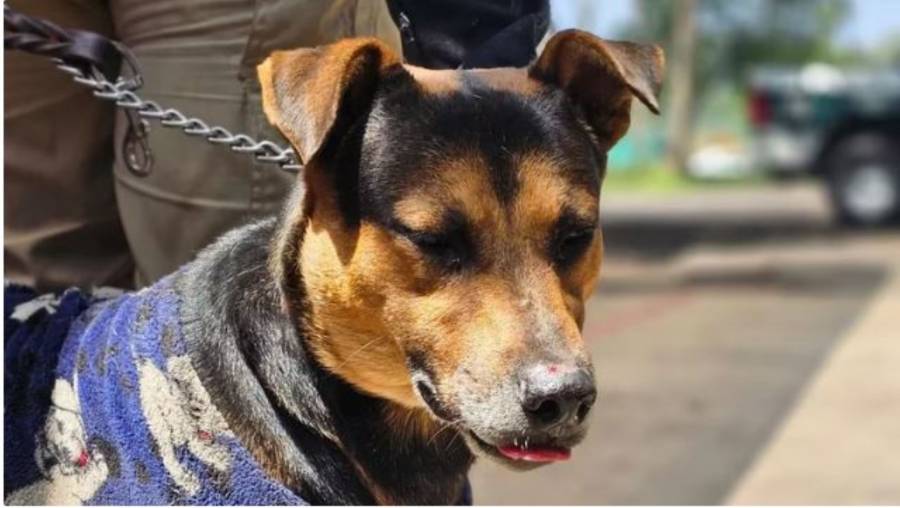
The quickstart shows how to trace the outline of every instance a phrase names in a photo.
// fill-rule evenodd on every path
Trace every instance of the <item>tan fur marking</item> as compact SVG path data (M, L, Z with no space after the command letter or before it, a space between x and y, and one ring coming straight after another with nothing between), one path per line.
M424 92L437 95L449 94L460 90L462 85L460 71L454 70L434 70L407 64L403 67L413 76L417 83Z
M549 232L558 219L564 207L567 193L571 185L558 174L551 161L539 155L530 154L521 157L518 163L520 170L520 186L513 205L514 215L521 223L520 228L529 231L533 236L542 235Z
M481 304L469 319L463 318L466 324L461 332L465 334L460 341L461 347L456 348L451 357L453 371L461 360L477 350L477 360L482 366L480 370L498 378L509 374L518 364L509 357L519 356L525 347L522 338L528 333L522 309L516 307L517 298L516 290L508 281L490 276L483 276L476 286L476 294ZM472 298L474 290L470 289L464 293L460 294L459 298Z
M526 96L532 95L538 92L544 88L543 84L536 80L530 79L527 74L527 70L523 68L509 68L473 69L465 71L469 73L482 82L497 90L503 90Z
M445 207L440 200L424 192L411 194L396 203L394 210L394 214L403 225L414 230L423 231L427 231L439 228Z
M439 296L432 297L411 309L411 317L418 322L439 331L429 344L416 343L417 347L426 347L434 368L442 379L447 379L463 361L488 362L482 364L486 370L498 376L512 365L493 363L494 359L500 357L504 351L517 347L517 340L522 334L522 324L514 304L516 300L513 289L506 281L496 275L486 274L473 277L469 280L452 285L444 289Z
M587 219L597 216L598 198L583 188L573 186L562 176L563 172L551 158L539 153L531 153L520 157L517 162L520 169L520 188L514 204L514 216L523 221L519 228L533 231L537 234L549 230L559 218L563 208L569 208Z
M347 234L335 230L337 225L324 223L312 217L301 250L300 265L312 312L313 325L322 332L311 339L314 351L323 365L367 393L384 397L409 407L416 407L420 403L412 391L404 355L395 338L397 332L385 314L386 289L414 292L421 289L416 287L419 261L411 257L400 243L380 228L364 222L360 227L350 255L345 259L339 254Z
M403 198L395 206L394 213L408 227L426 229L437 225L446 209L453 208L464 214L479 230L499 223L502 219L503 209L494 194L483 159L476 154L461 154L450 159L435 169L436 180L422 186L421 190Z
M542 90L545 85L538 81L528 77L526 69L522 68L504 68L453 70L434 70L406 64L404 68L412 75L422 90L428 93L438 95L445 95L460 91L463 87L462 77L467 74L493 89L507 91L525 96L532 95Z

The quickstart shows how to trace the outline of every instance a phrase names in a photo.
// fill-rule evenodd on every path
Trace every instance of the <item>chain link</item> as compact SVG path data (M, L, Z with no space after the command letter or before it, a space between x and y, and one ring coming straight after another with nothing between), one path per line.
M91 67L90 72L68 64L59 59L53 59L60 70L72 76L74 81L91 89L95 97L113 102L128 113L136 115L142 119L156 120L164 127L176 128L188 135L202 137L211 143L224 145L237 152L250 154L259 162L276 164L283 170L297 174L302 168L293 150L267 140L258 141L245 134L233 133L221 126L211 126L197 118L188 116L175 108L164 108L154 101L142 99L135 91L136 82L120 78L114 83L105 78L98 69ZM146 135L147 123L140 126L133 126L145 131L136 134L139 139ZM150 158L149 150L145 150L143 156ZM139 171L134 171L139 174L146 174Z
M129 124L124 138L123 157L127 168L138 176L146 176L152 171L153 159L148 140L149 120L155 120L165 127L180 129L185 134L204 138L211 143L224 145L237 152L250 154L259 162L277 164L281 169L295 173L302 169L295 152L270 141L258 141L245 134L233 133L220 126L210 126L198 118L190 117L175 109L162 107L154 101L142 99L136 92L143 84L135 57L127 47L93 32L62 28L46 20L25 15L14 10L4 3L4 48L15 49L52 58L60 70L70 75L75 82L90 88L96 97L113 102L124 110Z

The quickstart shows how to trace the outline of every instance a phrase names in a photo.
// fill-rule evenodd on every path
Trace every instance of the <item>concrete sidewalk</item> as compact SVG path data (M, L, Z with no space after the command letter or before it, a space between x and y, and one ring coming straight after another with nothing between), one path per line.
M728 504L900 504L900 331L897 320L900 315L900 264L896 265L879 294L847 334L810 384L800 401L736 486L728 500Z

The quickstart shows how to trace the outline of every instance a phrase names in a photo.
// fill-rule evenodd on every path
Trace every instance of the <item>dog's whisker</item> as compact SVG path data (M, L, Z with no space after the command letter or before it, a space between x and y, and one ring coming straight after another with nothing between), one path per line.
M437 438L441 433L452 425L452 423L448 422L449 423L442 424L442 425L431 437L427 443L429 445L430 445L435 442Z
M431 445L431 444L436 442L437 437L441 434L447 429L454 428L457 424L461 423L462 419L458 419L443 423L440 429L434 433L427 443L427 445Z
M343 367L353 359L356 355L360 353L366 349L370 346L379 341L385 338L381 336L378 336L373 339L369 341L346 357L334 370L337 370Z
M448 443L445 448L445 452L448 451L455 441L459 438L461 434L458 431Z

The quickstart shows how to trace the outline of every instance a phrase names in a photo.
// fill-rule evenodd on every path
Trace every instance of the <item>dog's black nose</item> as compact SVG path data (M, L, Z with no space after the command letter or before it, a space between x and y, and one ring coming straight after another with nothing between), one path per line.
M548 428L560 425L571 425L583 422L596 398L596 390L593 376L588 370L555 364L539 364L525 370L521 378L521 397L523 409L536 427Z

